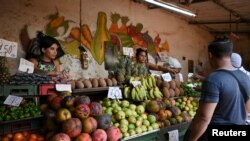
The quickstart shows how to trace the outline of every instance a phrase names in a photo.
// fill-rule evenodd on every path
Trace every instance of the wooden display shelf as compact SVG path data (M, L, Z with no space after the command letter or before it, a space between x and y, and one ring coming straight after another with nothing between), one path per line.
M109 87L98 87L96 88L88 88L78 89L74 89L73 88L72 93L77 94L86 94L86 95L95 93L99 93L103 91L108 91L109 89ZM123 88L123 86L111 86L114 87L118 87Z

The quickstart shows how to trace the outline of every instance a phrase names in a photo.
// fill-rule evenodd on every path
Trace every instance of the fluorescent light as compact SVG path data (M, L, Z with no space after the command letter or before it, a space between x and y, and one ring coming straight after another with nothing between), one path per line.
M162 7L176 12L181 13L186 15L195 17L197 15L192 12L188 10L181 7L179 7L170 3L164 2L160 0L143 0L146 2Z

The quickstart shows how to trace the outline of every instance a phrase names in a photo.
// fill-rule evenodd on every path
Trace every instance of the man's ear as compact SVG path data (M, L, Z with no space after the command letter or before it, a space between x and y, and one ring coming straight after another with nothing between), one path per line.
M212 58L212 55L210 51L208 54L209 59L210 58Z

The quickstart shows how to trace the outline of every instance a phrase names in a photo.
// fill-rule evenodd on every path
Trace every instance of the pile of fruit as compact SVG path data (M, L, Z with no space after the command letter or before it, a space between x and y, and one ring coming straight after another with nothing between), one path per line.
M117 86L117 80L114 78L93 78L89 79L80 79L76 81L72 81L71 86L72 84L72 89L76 89L91 88L103 87L112 86Z
M28 118L32 117L36 117L41 116L41 111L39 106L38 106L33 102L27 102L23 103L22 104L22 105L18 107L2 105L0 108L0 122L3 121L15 120Z
M48 103L40 105L45 115L46 119L44 124L44 128L47 133L46 140L59 141L63 140L66 141L74 140L77 141L102 141L111 140L116 141L121 138L120 132L119 128L111 126L111 116L103 114L103 109L101 104L97 102L93 101L92 102L88 96L73 96L67 92L57 94L53 94L48 96Z
M135 86L135 87L131 84L130 85L125 87L123 92L124 98L133 100L134 101L138 101L151 100L159 98L162 98L163 96L162 92L160 90L156 85L156 81L154 77L151 75L147 75L149 76L141 77L130 77L130 83L131 83L134 81L140 81L141 83L141 85Z
M19 132L12 134L11 133L4 135L2 139L0 140L3 141L45 141L45 139L43 135L35 133L28 132L26 131L22 131L24 132Z
M44 84L55 83L49 76L40 74L32 73L18 73L14 75L10 78L10 82L8 83L15 85L26 84L30 84L28 85L32 84L34 85L35 84Z
M103 107L104 113L105 113L111 116L113 125L119 128L123 136L123 137L127 137L149 131L157 129L159 129L159 124L158 124L155 116L154 115L145 113L145 103L139 104L141 105L136 105L126 100L123 100L119 102L117 100L103 99L105 100L101 101Z

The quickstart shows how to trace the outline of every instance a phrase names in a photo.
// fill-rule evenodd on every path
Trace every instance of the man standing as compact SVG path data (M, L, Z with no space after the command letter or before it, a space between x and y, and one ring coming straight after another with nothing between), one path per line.
M233 48L232 42L228 39L224 38L225 39L218 39L211 43L208 47L209 58L211 66L216 70L213 72L204 80L202 90L202 94L200 98L200 102L199 107L196 114L190 127L190 133L187 141L207 140L206 135L206 131L209 124L214 125L244 125L246 118L246 113L247 105L245 108L245 103L250 106L250 99L249 101L250 93L250 83L249 79L246 74L239 70L233 67L231 63L231 56ZM246 92L247 97L245 99L239 87L239 85L242 85ZM231 73L225 72L225 71L229 71ZM239 81L236 80L235 75ZM231 72L234 76L232 76Z

